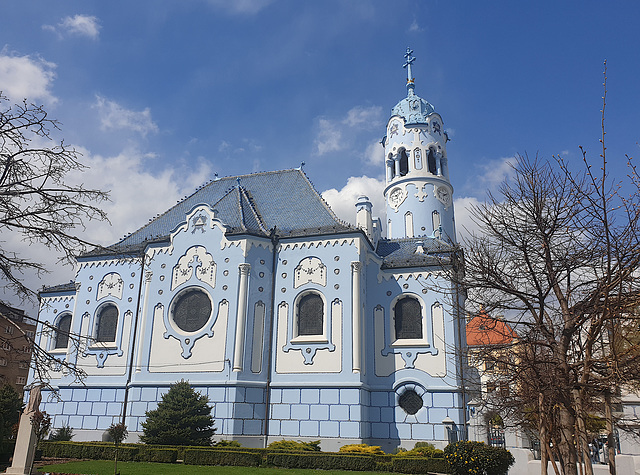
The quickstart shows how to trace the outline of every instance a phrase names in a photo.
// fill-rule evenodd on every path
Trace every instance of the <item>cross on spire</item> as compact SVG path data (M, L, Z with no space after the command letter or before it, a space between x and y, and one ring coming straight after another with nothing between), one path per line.
M406 58L406 61L402 67L407 69L407 87L413 87L415 78L412 77L411 66L413 62L414 62L416 58L412 56L413 52L408 46L406 52L403 57Z

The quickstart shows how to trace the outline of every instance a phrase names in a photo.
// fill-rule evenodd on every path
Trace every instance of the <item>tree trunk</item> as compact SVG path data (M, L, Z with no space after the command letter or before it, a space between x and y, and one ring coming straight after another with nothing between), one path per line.
M574 435L575 419L566 407L559 407L559 425L560 439L558 442L558 448L562 459L561 463L562 469L564 475L578 475L577 470L577 454L574 442Z
M587 432L584 417L582 398L580 390L574 388L573 393L574 403L576 411L578 444L579 445L585 467L585 475L593 475L593 469L591 461L591 454L587 437ZM581 471L582 473L582 466Z
M616 475L615 452L615 448L614 429L611 402L611 395L608 389L605 393L605 413L607 437L607 445L609 469L610 475Z
M547 438L546 427L544 413L544 397L542 393L539 393L538 401L539 417L539 430L540 444L541 466L541 475L548 475L548 454L549 444Z

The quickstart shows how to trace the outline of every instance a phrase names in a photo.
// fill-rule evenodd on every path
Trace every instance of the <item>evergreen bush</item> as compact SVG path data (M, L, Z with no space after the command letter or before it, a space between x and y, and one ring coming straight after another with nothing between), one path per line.
M73 437L73 429L69 426L63 426L54 430L51 434L49 438L50 441L71 441Z
M382 450L380 446L371 446L367 444L349 444L343 446L339 448L339 453L363 454L376 455L385 455L384 451Z
M261 453L238 450L225 450L199 449L186 449L184 452L184 463L190 465L217 465L240 466L251 466L255 467L261 465L263 458Z
M298 468L305 469L338 470L371 471L376 470L376 462L373 457L365 455L352 455L329 453L287 453L277 452L277 453L267 453L267 464L281 468Z
M155 410L146 412L146 420L142 422L143 434L139 439L146 444L211 446L211 438L215 432L214 423L208 397L193 390L187 381L182 380L170 386L168 393L162 395L162 399Z
M291 452L317 452L321 451L320 446L320 441L301 442L297 441L289 440L283 440L279 441L275 441L268 445L267 449L272 450L284 451Z

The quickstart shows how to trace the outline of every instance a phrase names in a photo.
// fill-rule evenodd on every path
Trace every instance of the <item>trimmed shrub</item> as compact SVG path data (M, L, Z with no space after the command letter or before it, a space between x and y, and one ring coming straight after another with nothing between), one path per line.
M280 441L275 441L268 445L267 450L273 450L292 452L320 452L321 450L319 445L320 441L301 442L297 441L289 440L282 440Z
M392 471L401 473L420 474L424 474L436 472L448 474L453 473L450 466L445 459L439 458L430 458L408 457L397 456L393 458L392 467Z
M426 442L417 442L413 449L399 453L402 456L430 458L444 458L444 453L441 449L436 449L434 445Z
M322 454L302 453L267 453L267 464L282 468L302 468L306 469L339 470L374 471L376 468L376 462L373 457L364 455L342 455L327 453Z
M242 447L241 443L237 441L233 440L221 440L214 444L214 447L219 448L231 448L235 447L237 448Z
M243 466L257 466L262 463L263 457L260 453L237 450L191 449L184 450L184 463L191 465L220 465Z
M71 427L63 425L61 428L54 429L49 438L50 441L71 441L73 437L73 430Z
M145 448L140 449L137 459L139 461L149 462L170 463L175 463L178 458L178 449L160 448Z
M343 446L339 448L339 453L363 454L376 455L385 455L384 451L382 450L380 446L371 446L367 444L349 444Z
M488 446L482 442L460 441L449 445L444 449L445 458L452 468L454 475L468 475L488 473L494 475L506 475L509 468L515 461L510 452L502 448Z

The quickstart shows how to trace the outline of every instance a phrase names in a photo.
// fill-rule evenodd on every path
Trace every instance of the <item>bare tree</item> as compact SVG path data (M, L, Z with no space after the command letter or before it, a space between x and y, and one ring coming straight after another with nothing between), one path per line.
M12 105L9 99L0 92L0 240L0 286L6 291L14 293L23 299L36 300L37 290L26 287L22 279L25 272L34 272L39 276L47 272L45 264L34 259L33 254L26 252L24 245L39 244L58 254L63 262L74 262L75 257L94 245L81 236L89 220L107 220L106 214L97 206L103 201L108 199L108 194L102 191L85 188L83 184L69 183L69 173L82 171L86 168L80 161L81 153L61 141L57 143L52 136L60 129L60 123L49 118L43 106L26 102ZM37 347L32 337L28 338L34 346L32 361L36 369L36 377L43 379L48 369L59 369L67 363L52 358L44 349ZM8 237L20 236L23 248L11 248ZM0 318L24 333L12 320L0 314ZM77 339L73 334L69 344L77 344ZM57 331L46 326L43 331ZM71 367L66 367L67 371L76 371Z
M465 242L465 274L463 283L468 290L468 303L493 315L501 315L518 332L518 339L503 345L502 351L485 351L483 357L489 360L506 351L512 355L510 370L502 375L512 389L507 396L497 394L493 403L507 410L518 420L539 428L544 452L559 460L563 474L577 474L577 462L583 461L586 474L593 474L590 459L588 421L590 414L607 415L609 434L613 432L613 417L610 410L610 400L618 390L639 381L640 354L632 342L637 340L638 272L640 261L640 180L629 157L628 181L614 180L609 176L605 146L604 107L606 103L606 76L602 118L602 149L598 167L592 167L584 150L582 166L576 170L560 158L549 160L519 156L514 166L515 178L501 186L497 195L490 194L485 203L473 208L472 214L479 230ZM611 473L615 473L614 452L610 435ZM552 444L555 453L547 451Z

